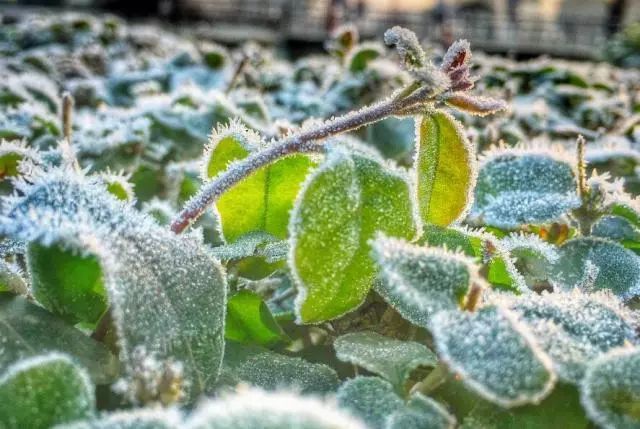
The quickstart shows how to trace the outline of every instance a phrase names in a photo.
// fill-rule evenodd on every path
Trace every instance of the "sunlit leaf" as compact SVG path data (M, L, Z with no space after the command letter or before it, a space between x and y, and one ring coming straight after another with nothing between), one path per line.
M259 295L249 290L242 290L229 298L227 306L226 322L225 327L225 337L230 340L248 343L254 343L262 345L270 345L284 340L286 337L266 305Z

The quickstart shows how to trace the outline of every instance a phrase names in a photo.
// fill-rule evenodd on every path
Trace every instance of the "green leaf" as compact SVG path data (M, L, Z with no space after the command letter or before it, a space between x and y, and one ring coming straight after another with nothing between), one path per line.
M581 237L565 242L560 249L560 258L554 266L553 275L553 280L566 290L576 287L589 287L595 290L610 290L615 294L623 299L630 299L640 294L640 261L637 255L617 243L605 239L593 237ZM584 284L588 264L594 272L595 277Z
M460 123L449 114L441 111L436 111L422 117L417 128L417 137L415 163L414 168L417 175L417 197L420 214L424 222L442 226L446 226L459 220L464 217L472 201L472 191L475 185L477 172L475 152Z
M592 227L591 234L595 236L621 242L625 247L630 248L630 246L637 247L638 243L640 243L640 230L626 218L619 216L602 216Z
M376 333L366 332L350 333L337 338L334 343L336 355L341 361L348 362L361 367L386 379L399 391L403 391L405 382L413 371L420 366L434 367L437 362L435 354L424 345L410 341L402 341L386 337Z
M374 153L356 146L339 145L331 149L324 163L309 178L299 196L291 218L291 246L289 263L299 290L296 310L299 321L306 323L315 323L335 318L354 309L361 304L372 286L376 275L376 266L370 255L370 246L368 242L378 230L395 237L412 238L416 233L416 222L408 183L406 177L386 164Z
M589 367L581 385L581 398L588 417L600 426L607 429L635 429L640 427L640 348L622 348L613 351L592 363Z
M556 247L542 240L538 235L530 234L512 234L504 238L500 242L504 248L515 260L515 264L518 270L525 278L530 287L539 282L547 280L551 274L553 265L557 262L559 255Z
M369 144L373 145L383 156L394 159L408 158L414 146L415 134L415 125L413 119L409 118L403 118L389 117L365 127L365 141Z
M496 307L485 307L474 313L467 313L459 311L444 311L437 314L431 319L431 327L439 357L447 364L451 371L459 375L467 386L484 398L505 408L528 404L537 404L551 392L556 380L549 357L539 349L531 332L517 320L515 315L507 310Z
M395 412L404 409L404 401L396 394L393 386L388 382L378 377L367 377L361 376L346 381L339 389L337 395L338 405L364 421L371 429L385 429L387 418Z
M237 393L204 403L183 425L184 429L335 429L366 429L365 425L341 410L337 410L334 406L311 397L306 397L291 393L283 392L265 392L253 389L243 389Z
M23 277L23 273L19 267L11 263L7 263L4 259L0 258L0 292L7 291L17 294L25 295L28 291L28 286Z
M471 215L474 220L488 225L506 229L514 229L523 224L538 224L556 220L570 209L578 207L580 203L576 191L576 181L571 165L563 160L554 158L553 153L528 152L524 149L500 150L486 156L481 166L475 191L475 200Z
M182 426L181 414L175 409L142 408L132 410L115 412L101 415L99 418L67 424L60 427L57 426L53 429L174 429Z
M402 240L384 237L381 233L373 242L373 255L380 268L380 281L376 286L377 292L406 319L422 327L428 327L430 318L439 311L456 309L460 307L473 281L482 282L474 262L464 255L447 251L443 248L414 246Z
M178 236L163 228L125 203L118 201L105 190L99 178L86 177L65 169L56 169L31 184L24 184L20 190L23 196L10 200L0 227L3 234L28 243L38 243L46 247L57 244L95 257L100 265L117 335L121 358L128 373L134 372L136 357L142 354L167 363L178 361L183 364L188 398L193 398L214 384L222 358L224 343L224 316L226 304L226 286L221 267L210 257L197 236Z
M103 276L98 259L92 255L82 255L72 250L65 249L58 245L47 247L35 242L28 246L27 256L28 266L32 281L32 286L36 299L46 308L73 323L80 321L91 323L96 323L106 310L108 302L107 295L104 287Z
M270 345L285 340L286 336L274 318L269 309L260 296L253 292L248 290L242 290L231 297L228 302L225 329L225 335L226 339L248 343L254 343L262 345Z
M381 56L383 52L382 48L378 44L368 43L364 43L357 46L352 50L350 51L349 56L346 60L349 69L352 73L363 72L371 61Z
M601 292L588 294L575 289L568 292L561 292L523 295L518 297L505 295L497 297L494 302L513 311L534 335L537 343L549 356L560 379L569 383L577 383L582 379L585 369L592 361L613 348L638 342L637 330L638 324L636 317L616 298L609 293Z
M25 298L0 295L0 338L2 338L2 347L0 347L0 369L4 369L9 365L22 359L49 352L59 351L69 354L79 363L87 369L94 383L99 384L104 384L112 381L117 377L119 370L118 360L101 344L91 339L72 326L56 317L40 307L30 303Z
M306 155L295 155L281 159L270 165L257 170L224 193L216 203L222 222L222 230L227 241L232 242L250 231L263 231L281 239L286 238L290 211L301 185L309 170L315 163ZM245 158L250 153L260 148L261 142L258 135L247 130L240 124L233 122L230 126L217 131L212 137L210 145L205 154L204 179L210 179L226 169L229 163Z
M264 389L271 390L290 388L303 393L311 393L322 394L334 391L338 385L338 377L334 370L325 365L308 362L298 357L292 357L273 352L259 347L239 344L229 340L226 347L220 383L232 386L242 382Z
M456 425L456 420L442 405L430 398L418 393L413 396L409 401L405 409L396 411L387 418L386 429L453 429Z
M64 355L54 353L29 358L16 363L9 367L0 378L0 426L9 429L31 428L36 429L47 429L51 426L89 417L94 413L95 406L94 389L87 374Z

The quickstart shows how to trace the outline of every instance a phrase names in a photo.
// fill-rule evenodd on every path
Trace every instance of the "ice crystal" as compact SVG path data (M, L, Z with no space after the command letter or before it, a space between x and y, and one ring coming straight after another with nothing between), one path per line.
M404 401L395 393L394 388L389 382L377 377L370 377L360 376L345 382L339 389L336 396L340 406L354 415L360 418L372 429L385 429L387 418L395 412L404 408Z

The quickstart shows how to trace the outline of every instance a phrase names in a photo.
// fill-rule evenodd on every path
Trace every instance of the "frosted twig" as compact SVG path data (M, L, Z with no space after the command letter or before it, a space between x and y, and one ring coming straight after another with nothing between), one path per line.
M67 141L71 142L72 128L72 116L74 104L74 100L72 95L68 92L64 92L62 96L62 118L63 136Z
M259 168L271 164L279 159L295 153L305 153L318 151L318 142L332 136L352 131L362 127L379 121L398 112L424 105L433 100L438 91L429 86L424 86L403 98L392 97L384 101L367 106L361 109L327 121L314 128L304 130L275 142L266 149L253 153L246 158L234 164L204 185L196 195L188 201L183 209L174 219L171 224L171 230L176 233L181 233L201 215L209 205L213 203L227 190Z

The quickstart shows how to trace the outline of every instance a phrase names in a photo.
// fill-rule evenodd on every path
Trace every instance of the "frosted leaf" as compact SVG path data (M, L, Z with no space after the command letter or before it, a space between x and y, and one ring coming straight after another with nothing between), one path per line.
M322 394L334 391L338 385L338 378L334 370L326 365L308 362L303 359L284 355L259 347L239 344L228 340L219 384L234 386L240 383L247 383L266 390L273 390L287 388L304 393L311 393Z
M538 281L546 280L549 276L552 267L559 258L558 250L552 245L544 241L537 235L532 234L514 233L501 240L501 244L511 255L515 260L516 267L527 279L529 284L533 284Z
M455 310L437 313L431 320L431 327L439 357L448 365L451 371L459 375L467 386L486 399L502 407L513 407L526 404L537 404L551 392L556 380L549 357L537 346L533 334L523 325L517 321L516 316L507 310L496 307L485 307L474 313L468 313Z
M57 426L52 429L174 429L182 426L181 415L176 409L156 408L143 408L127 411L120 411L101 415L98 418Z
M640 261L637 255L617 243L605 239L593 237L580 237L567 242L560 247L560 258L554 266L554 272L552 278L557 285L563 289L568 290L578 285L584 277L586 265L588 261L599 270L593 286L597 290L610 290L622 299L630 299L640 294Z
M23 141L9 141L2 139L0 142L0 181L10 177L18 176L21 172L21 165L24 161L38 164L42 162L41 158L38 152L30 148Z
M184 424L184 429L338 429L367 429L364 424L329 403L316 399L286 392L278 392L270 393L255 389L241 389L237 393L226 395L218 399L203 403Z
M108 171L98 175L103 182L108 192L115 196L117 199L125 201L132 201L134 198L134 192L133 187L129 181L130 175L122 173L112 173Z
M275 237L263 231L254 231L241 236L233 243L216 247L211 249L211 253L217 258L222 261L230 261L245 258L252 256L260 256L262 253L265 245L276 241Z
M383 54L383 49L378 43L369 43L365 42L356 46L354 49L350 50L349 55L346 59L345 63L348 65L349 70L353 73L363 72L371 61L379 57Z
M0 292L7 291L14 293L14 294L25 295L29 292L29 287L25 279L25 275L20 267L16 264L8 262L4 259L0 259Z
M434 111L416 120L416 151L414 159L414 173L416 177L417 202L422 220L426 223L442 226L447 226L464 218L473 201L473 189L475 185L477 170L475 151L468 139L461 125L453 116L441 111Z
M72 356L74 360L86 368L93 382L97 384L106 384L112 381L118 376L119 364L116 358L104 345L93 340L74 327L49 313L45 310L21 297L12 297L4 294L0 299L0 369L4 369L9 365L20 360L49 352L63 352Z
M185 377L190 387L189 397L193 398L213 384L217 376L222 357L226 287L221 268L208 254L198 240L191 236L177 236L136 211L128 204L119 202L106 191L96 179L79 176L67 170L54 170L33 184L22 186L23 197L10 200L0 227L3 233L13 238L46 246L61 245L71 251L95 256L99 262L117 333L121 356L126 368L131 369L132 350L141 346L161 360L169 359L181 362L185 368ZM184 294L187 286L189 294Z
M369 240L379 231L403 238L413 238L417 228L415 213L406 176L383 161L376 153L363 147L349 144L341 144L331 148L324 163L309 176L300 193L291 216L290 227L290 255L289 264L299 291L296 302L298 320L309 324L335 318L359 306L373 285L377 269L376 265L370 254Z
M24 359L10 366L0 377L0 426L9 429L31 428L36 429L46 429L54 425L89 417L95 413L94 385L92 385L86 372L65 355L54 353Z
M523 224L538 224L555 220L571 209L577 207L580 203L576 193L576 181L571 167L568 163L555 159L550 155L534 153L518 155L507 151L504 155L497 154L485 159L481 167L475 192L475 203L471 213L471 219L500 228L513 229Z
M487 97L475 96L462 92L457 93L453 93L445 99L446 104L469 114L480 116L485 116L499 112L507 109L507 104L502 100Z
M605 238L616 241L622 241L624 243L628 241L635 242L640 242L640 231L634 224L624 217L618 216L603 216L592 226L591 233L594 236Z
M615 350L591 363L581 384L581 400L586 412L590 419L600 426L606 429L635 429L640 427L640 414L638 410L638 404L640 400L640 348L621 348Z
M409 70L422 68L426 64L427 60L426 55L415 33L410 30L397 26L395 26L385 31L384 36L384 41L386 45L395 47L403 63Z
M385 429L452 429L456 427L456 419L440 404L434 400L421 394L416 394L409 400L405 409L396 411L388 417L385 427Z
M583 376L586 366L595 359L609 350L630 343L638 342L636 331L638 324L637 316L634 315L609 293L603 292L588 294L576 290L569 292L544 293L540 295L535 294L519 297L502 295L494 300L497 304L509 308L533 333L539 346L549 355L561 380L576 384Z
M381 376L391 383L399 391L403 391L404 383L408 378L413 370L421 366L435 367L437 360L435 354L424 345L410 341L402 341L386 337L373 332L360 332L343 335L335 340L334 347L338 359L360 366L371 372Z
M388 238L380 234L372 243L373 255L380 268L380 281L376 286L376 291L406 319L422 327L428 327L430 318L439 311L457 309L462 304L472 281L483 283L474 261L462 254L454 253L441 248L416 246L399 239Z
M403 410L405 405L403 400L399 397L390 383L378 377L370 377L360 376L349 380L342 384L339 389L336 395L339 406L353 415L358 417L364 421L371 429L385 429L388 417L397 411Z

